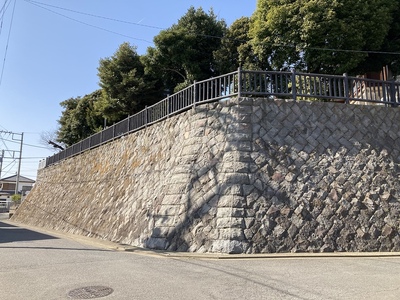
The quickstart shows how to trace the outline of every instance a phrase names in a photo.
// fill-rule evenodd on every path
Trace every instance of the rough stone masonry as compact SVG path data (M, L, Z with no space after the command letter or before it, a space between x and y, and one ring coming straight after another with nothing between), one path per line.
M400 109L391 107L245 98L236 98L198 106L191 110L39 171L36 185L25 202L19 208L13 218L21 222L142 247L175 251L238 253L309 252L347 251L400 251Z

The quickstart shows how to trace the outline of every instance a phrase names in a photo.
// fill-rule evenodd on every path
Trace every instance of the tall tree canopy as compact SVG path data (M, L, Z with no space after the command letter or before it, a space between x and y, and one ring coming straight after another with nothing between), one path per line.
M385 36L380 51L384 52L399 53L400 51L400 1L398 0L393 2L395 2L391 11L391 15L387 16L392 19L388 33ZM370 53L364 61L358 68L362 71L378 70L381 66L388 65L395 75L400 74L400 54L395 54Z
M259 0L250 32L252 37L256 53L274 69L284 69L293 67L312 72L335 73L353 72L382 68L365 51L380 51L385 48L391 27L396 21L394 17L399 5L399 0L334 0L330 1L322 0ZM380 55L382 62L388 59Z
M100 101L101 95L101 90L96 91L83 97L71 98L60 103L60 104L64 109L59 120L59 128L57 134L57 141L69 146L80 141L102 129L103 122L103 118L99 112L95 110L96 103Z
M259 67L258 62L252 48L251 39L249 35L251 20L247 17L242 17L232 23L232 24L227 30L221 41L220 47L214 53L214 59L215 59L218 71L222 74L237 70L240 66L247 69L254 69Z
M201 8L196 9L192 6L185 15L177 21L179 22L173 25L168 29L161 31L154 39L155 48L149 48L147 54L143 59L147 72L155 74L161 74L163 78L166 88L171 92L182 88L193 83L194 80L200 80L207 79L218 74L213 54L220 46L222 37L226 29L226 23L222 20L218 20L212 9L208 14Z
M143 109L146 105L150 105L161 99L162 88L158 80L151 75L145 74L144 67L141 62L140 57L136 52L136 48L128 43L123 43L118 49L112 57L101 59L98 69L98 74L100 81L100 86L102 90L102 96L101 101L97 104L97 108L106 119L111 123L117 122Z

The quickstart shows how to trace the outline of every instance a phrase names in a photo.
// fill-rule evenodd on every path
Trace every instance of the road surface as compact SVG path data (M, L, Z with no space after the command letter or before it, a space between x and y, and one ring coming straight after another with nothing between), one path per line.
M80 238L20 225L4 219L6 215L2 213L0 223L0 298L9 300L18 299L92 299L104 296L100 299L270 299L400 299L400 256L376 257L299 257L289 255L285 257L263 256L232 256L228 259L217 259L217 256L187 255L177 256L146 251L122 251L116 250L115 244Z

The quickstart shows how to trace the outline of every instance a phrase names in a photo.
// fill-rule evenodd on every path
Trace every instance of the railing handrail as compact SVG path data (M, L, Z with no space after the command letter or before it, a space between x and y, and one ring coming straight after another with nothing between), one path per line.
M400 83L393 80L379 80L356 77L326 74L306 73L291 71L267 71L243 70L239 69L233 72L196 82L180 91L169 96L133 115L112 125L99 132L94 134L39 163L39 168L43 168L62 160L76 155L136 131L174 115L189 109L195 105L238 96L268 96L292 98L294 101L306 98L341 100L346 103L357 101L376 103L394 106L400 106ZM116 132L120 126L126 129ZM375 90L361 90L367 88ZM370 94L364 97L364 93ZM94 141L95 137L99 142Z

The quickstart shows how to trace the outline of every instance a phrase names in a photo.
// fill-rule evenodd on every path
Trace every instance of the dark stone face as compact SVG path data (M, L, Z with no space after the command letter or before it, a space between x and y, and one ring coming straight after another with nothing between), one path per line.
M30 224L92 236L137 246L176 251L240 253L360 251L400 251L400 187L397 180L400 169L400 113L397 109L329 103L307 102L246 98L244 102L236 99L212 104L202 105L147 128L64 161L56 165L40 170L36 186L14 216L16 220Z

